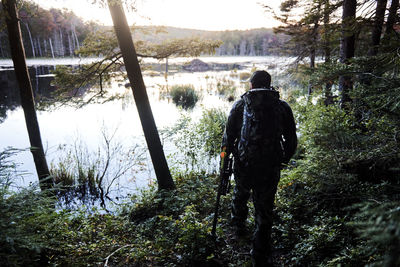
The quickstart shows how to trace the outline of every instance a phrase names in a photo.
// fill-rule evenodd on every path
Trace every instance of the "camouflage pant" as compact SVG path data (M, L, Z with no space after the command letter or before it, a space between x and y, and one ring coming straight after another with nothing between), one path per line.
M232 222L240 227L244 226L248 213L247 203L249 199L252 190L252 197L255 209L255 225L256 227L253 236L253 246L252 253L253 261L258 262L263 262L271 255L271 241L272 219L272 213L275 195L280 177L280 168L273 166L241 166L239 162L234 171L236 185L234 190L234 194L232 204Z

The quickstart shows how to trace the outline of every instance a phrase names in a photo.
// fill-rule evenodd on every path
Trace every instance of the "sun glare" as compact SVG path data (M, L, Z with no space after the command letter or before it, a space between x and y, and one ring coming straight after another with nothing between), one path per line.
M217 1L211 0L196 1L180 0L139 0L137 3L137 13L127 13L127 17L130 24L143 25L159 25L208 30L244 30L254 28L268 28L277 26L278 22L274 20L270 14L266 12L259 0L221 0ZM93 20L105 25L111 25L112 21L107 9L101 9L90 4L90 1L74 0L55 0L39 1L35 1L45 8L65 8L70 9L85 20ZM271 5L276 8L280 1L276 0L267 2Z

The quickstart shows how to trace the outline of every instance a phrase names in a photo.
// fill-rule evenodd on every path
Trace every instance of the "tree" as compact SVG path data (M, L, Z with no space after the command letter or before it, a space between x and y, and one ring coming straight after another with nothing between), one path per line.
M21 30L19 20L17 13L16 4L15 0L2 0L3 11L5 12L5 19L8 32L8 37L10 44L11 53L14 66L15 72L19 86L21 98L21 104L24 112L26 124L31 146L31 152L33 156L37 173L39 178L40 186L42 190L47 189L52 187L52 180L48 179L50 174L45 156L41 138L39 126L36 113L32 88L25 58L25 52L22 41Z
M387 0L377 0L377 2L374 21L373 26L371 38L371 46L368 52L368 56L373 56L377 55L382 33L384 20L385 12L386 10Z
M331 22L331 18L338 7L337 3L331 3L330 0L308 0L304 1L292 0L286 0L281 2L279 15L273 12L274 16L278 21L282 22L282 26L273 29L278 33L283 33L290 36L290 41L285 45L293 51L297 57L296 64L308 56L309 60L309 65L307 69L310 76L315 72L316 66L315 60L318 55L323 55L325 59L325 65L331 64L331 51L334 40L333 36L335 31L335 25ZM332 103L332 92L331 94L332 80L327 80L325 86L325 103L329 104ZM311 79L308 86L308 95L310 96L316 88ZM266 8L272 10L267 5Z
M309 63L310 69L315 69L315 59L318 48L320 33L320 26L323 15L321 9L322 1L318 0L297 1L289 0L281 2L280 10L280 14L274 14L275 19L282 22L282 26L274 28L274 33L283 33L291 37L290 41L286 44L293 50L294 48L297 58L297 62L309 56ZM299 18L299 14L301 10L304 15ZM266 8L270 8L267 5Z
M330 16L331 10L330 0L324 0L323 3L323 32L322 36L324 55L324 61L327 66L331 63L331 39L332 33L331 35ZM325 85L324 96L325 100L324 100L326 105L329 105L333 103L332 92L332 81L327 81Z
M356 10L357 4L356 0L343 0L342 26L342 34L340 46L340 62L344 64L349 64L349 60L354 57L355 51L355 33L354 29L356 14ZM353 85L352 78L348 75L341 75L339 78L339 90L341 93L341 98L340 102L342 107L345 107L351 100L348 92L352 89Z
M130 82L144 133L157 178L159 189L171 189L175 188L165 157L151 109L141 71L137 57L136 51L133 43L132 38L121 3L120 1L116 1L108 0L109 9L113 20L114 27L118 40L125 66Z
M384 40L389 40L393 32L394 32L393 27L398 16L397 12L399 7L399 0L392 0L391 5L389 9L389 12L388 17L386 23L386 27L384 36Z

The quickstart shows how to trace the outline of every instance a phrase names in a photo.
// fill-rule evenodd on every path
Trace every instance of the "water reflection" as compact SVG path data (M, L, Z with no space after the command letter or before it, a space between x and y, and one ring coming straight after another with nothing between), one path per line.
M55 110L44 110L38 111L38 118L48 161L54 166L58 166L60 162L65 162L66 153L72 150L77 142L82 142L87 153L96 155L101 151L104 138L102 132L106 131L114 133L113 141L128 150L134 147L138 147L146 151L145 143L139 118L130 88L125 88L124 83L113 82L108 89L112 92L124 93L124 97L104 104L93 103L78 109L70 106L63 106ZM271 58L265 57L252 61L252 58L210 58L222 63L225 61L231 63L239 62L242 69L239 71L235 69L231 70L196 72L180 72L170 73L167 80L162 72L153 71L148 75L144 74L144 78L157 127L160 131L175 124L183 112L195 120L201 116L203 109L220 108L228 113L231 105L222 91L229 91L233 100L246 90L246 84L240 82L241 72L251 72L252 68L268 69L268 65L275 64ZM26 131L23 113L19 105L19 94L14 72L3 68L0 72L0 151L6 147L25 148L29 147L29 141ZM114 200L133 193L149 184L154 182L155 178L149 155L145 152L140 162L135 164L136 169L123 174L110 190L109 197ZM52 82L54 77L50 74L54 66L33 66L29 68L36 100L40 102L43 96L50 97L55 88ZM175 85L191 84L199 95L199 99L193 110L185 111L171 102L170 89ZM34 165L31 154L27 151L19 154L14 161L22 163L20 169L31 174L23 177L19 182L21 186L37 182ZM177 150L167 137L161 138L167 155L173 155ZM168 160L168 165L173 166L174 160L171 156ZM119 155L115 159L123 159ZM82 192L89 189L82 188ZM72 170L71 164L67 166ZM104 184L106 188L110 184Z

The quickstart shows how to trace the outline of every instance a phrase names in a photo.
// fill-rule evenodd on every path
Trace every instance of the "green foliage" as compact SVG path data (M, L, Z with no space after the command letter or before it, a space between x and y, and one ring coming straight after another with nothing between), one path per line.
M211 172L215 171L218 164L215 160L220 150L220 146L227 119L226 113L222 110L218 109L210 109L208 110L203 110L202 116L198 122L193 122L189 116L182 115L176 125L171 128L166 130L166 134L173 137L174 144L178 148L179 152L173 155L176 162L181 166L183 165L186 170L194 169L201 170L207 170Z
M180 106L185 109L193 108L199 99L199 94L192 85L175 85L170 89L170 93L172 97L173 102L177 105Z
M42 236L45 232L45 225L51 222L53 218L52 209L53 202L44 194L38 193L38 188L34 186L18 190L18 193L15 192L16 188L15 179L20 178L15 169L15 165L10 158L16 154L18 150L10 149L0 152L0 246L0 265L7 266L35 265L40 263L45 243Z
M132 199L132 203L127 203L120 211L113 215L101 215L95 212L89 215L84 213L77 213L72 216L61 215L56 223L60 225L48 233L52 237L64 242L59 244L54 242L55 248L49 253L50 263L65 265L95 265L107 260L108 264L119 266L126 265L148 266L152 265L173 266L186 266L196 264L207 265L213 246L213 241L209 235L213 202L215 195L215 177L207 177L197 174L193 174L185 177L177 176L177 190L172 192L158 192L153 188ZM228 202L223 202L226 209Z
M359 249L361 254L366 258L368 257L373 260L373 264L370 266L396 266L400 264L400 209L397 201L383 203L371 202L362 203L356 206L359 210L351 224L360 235L360 240L363 245Z
M353 266L357 265L386 266L394 266L398 260L398 237L396 233L399 221L395 208L398 203L399 188L398 183L398 159L399 151L397 134L399 125L398 120L397 100L398 82L388 66L382 63L382 69L387 69L387 75L372 79L370 84L356 83L352 93L353 103L348 109L342 109L335 105L326 106L322 101L321 91L315 90L312 98L299 97L293 106L299 129L299 145L294 165L283 172L277 199L277 216L273 234L281 241L275 245L285 253L285 264L290 265ZM336 74L361 68L361 62L351 67L332 66L330 76L319 75L321 83L327 82L322 77L330 79ZM329 67L325 66L327 75ZM357 214L355 208L360 209Z

